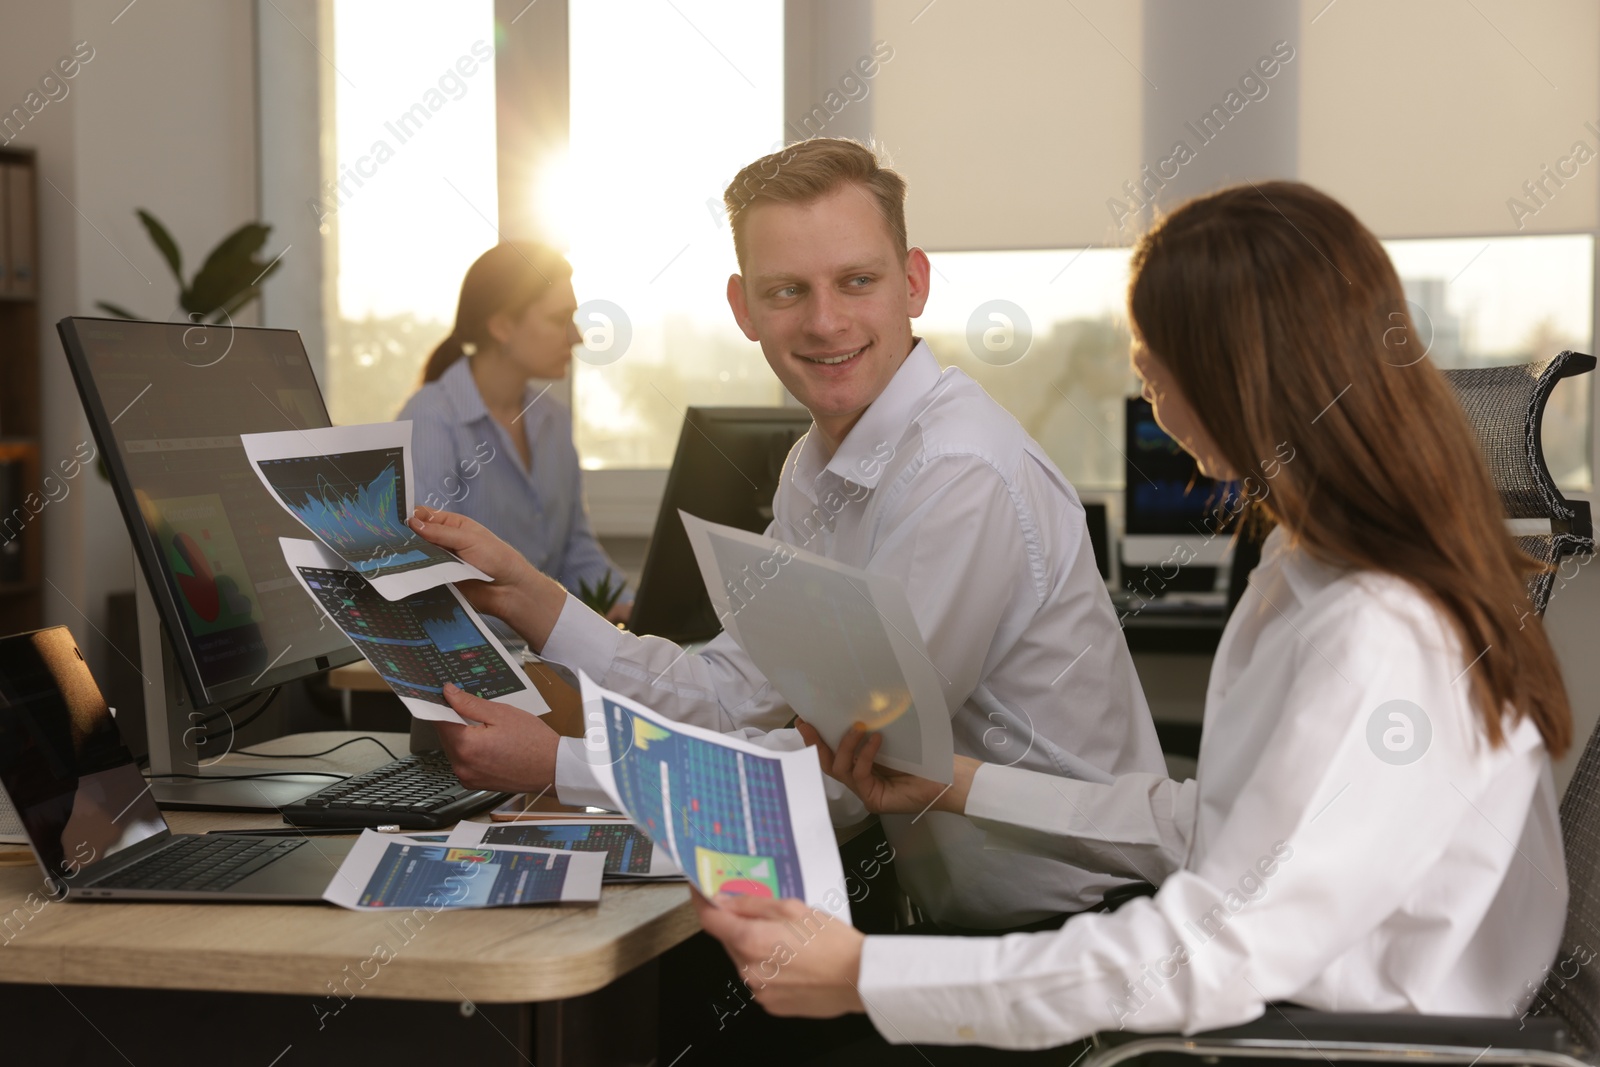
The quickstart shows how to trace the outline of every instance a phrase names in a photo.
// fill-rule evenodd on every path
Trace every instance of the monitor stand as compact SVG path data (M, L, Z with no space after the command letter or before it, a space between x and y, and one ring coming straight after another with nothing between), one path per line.
M166 629L162 624L141 567L135 566L134 573L142 672L145 683L146 726L152 775L177 774L202 775L204 780L174 779L151 782L151 793L160 808L171 809L273 813L334 782L328 777L305 776L239 779L235 775L252 773L241 769L234 774L214 765L221 755L201 754L194 743L195 723L213 709L194 709ZM291 762L283 771L294 770Z

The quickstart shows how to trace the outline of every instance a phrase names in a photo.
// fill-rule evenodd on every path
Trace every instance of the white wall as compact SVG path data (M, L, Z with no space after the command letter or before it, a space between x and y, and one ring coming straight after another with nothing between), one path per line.
M86 40L95 51L62 100L48 104L14 142L38 149L40 166L41 346L44 409L44 462L69 455L89 432L53 326L63 315L95 313L95 300L108 300L150 317L165 317L175 309L176 285L133 213L140 206L166 223L185 255L185 273L190 273L223 235L257 216L252 6L247 0L145 0L128 7L126 0L70 0L48 4L0 0L0 97L8 111L74 43ZM65 499L44 511L47 587L46 622L69 625L98 672L112 654L102 639L106 594L131 588L131 550L110 487L86 471Z

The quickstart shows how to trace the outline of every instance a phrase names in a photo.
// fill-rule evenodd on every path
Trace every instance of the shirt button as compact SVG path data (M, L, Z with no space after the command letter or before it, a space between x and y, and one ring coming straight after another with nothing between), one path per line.
M976 1035L974 1028L968 1025L963 1025L958 1028L957 1032L957 1036L963 1039L973 1039Z

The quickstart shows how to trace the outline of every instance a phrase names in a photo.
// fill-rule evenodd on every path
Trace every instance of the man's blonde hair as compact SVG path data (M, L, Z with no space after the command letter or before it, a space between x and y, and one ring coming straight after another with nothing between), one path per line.
M847 184L859 185L875 204L903 261L908 251L904 210L907 183L893 170L882 165L873 150L857 141L839 138L810 138L760 158L742 169L725 190L723 199L733 232L736 254L742 270L746 253L744 226L746 211L761 201L802 204L818 199Z

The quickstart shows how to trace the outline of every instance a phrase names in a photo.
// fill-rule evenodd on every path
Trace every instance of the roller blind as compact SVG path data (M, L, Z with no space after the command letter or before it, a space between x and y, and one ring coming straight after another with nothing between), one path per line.
M932 250L1081 247L1116 240L1105 205L1140 168L1142 98L1147 84L1136 66L1141 58L1142 5L1121 0L1010 0L1005 4L979 0L874 0L872 34L894 50L872 84L874 134L909 181L907 220L910 240Z
M1595 229L1600 198L1600 6L1586 0L1553 0L1535 5L1499 0L1306 0L1301 9L1301 86L1300 177L1339 198L1380 235L1388 237L1545 233Z

